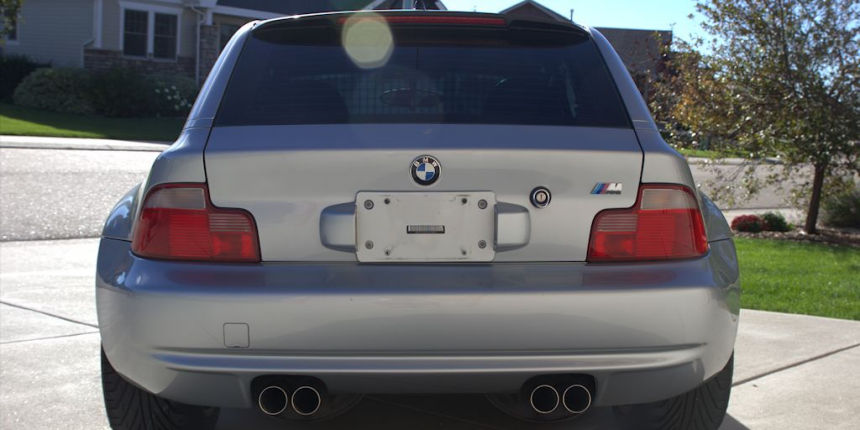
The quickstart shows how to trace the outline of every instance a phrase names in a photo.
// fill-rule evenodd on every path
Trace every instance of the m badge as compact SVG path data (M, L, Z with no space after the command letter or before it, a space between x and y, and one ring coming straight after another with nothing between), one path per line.
M603 183L597 182L591 191L591 194L595 195L598 194L621 194L623 183Z

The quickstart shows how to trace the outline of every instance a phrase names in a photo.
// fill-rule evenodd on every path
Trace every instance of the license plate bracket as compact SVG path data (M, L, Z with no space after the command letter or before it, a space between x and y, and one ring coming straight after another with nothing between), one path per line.
M494 241L495 222L494 209L496 202L495 194L491 192L359 192L356 196L356 255L359 262L489 262L495 258Z

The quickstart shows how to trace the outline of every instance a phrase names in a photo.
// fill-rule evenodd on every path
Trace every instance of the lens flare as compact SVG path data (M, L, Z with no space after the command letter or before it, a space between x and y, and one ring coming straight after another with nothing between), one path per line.
M349 58L359 67L363 69L372 69L382 67L388 62L393 50L393 37L387 22L379 14L367 13L362 13L351 16L344 22L342 36L342 44Z

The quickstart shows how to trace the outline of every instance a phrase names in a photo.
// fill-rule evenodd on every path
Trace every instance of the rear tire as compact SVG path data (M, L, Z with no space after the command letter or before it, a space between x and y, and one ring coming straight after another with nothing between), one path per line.
M188 405L168 400L149 393L131 384L114 370L102 349L101 356L101 365L103 393L106 411L110 426L114 430L214 430L220 410L216 408Z
M663 401L617 408L618 415L623 417L625 428L636 429L698 430L717 430L723 421L727 410L731 389L733 370L733 355L724 368L710 379L691 391Z

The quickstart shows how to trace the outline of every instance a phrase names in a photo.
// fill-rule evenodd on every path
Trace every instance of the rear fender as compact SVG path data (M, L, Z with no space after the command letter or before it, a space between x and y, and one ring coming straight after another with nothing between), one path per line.
M147 178L144 182L135 186L120 199L109 214L102 231L102 236L106 238L131 241L131 234L140 209L140 203L144 197L152 188L162 184L171 183L206 183L206 176L203 161L203 150L209 135L210 129L206 127L185 128L175 143L159 155L154 162Z
M142 184L137 184L122 197L111 210L103 227L102 236L106 238L131 241L131 234L137 208L141 199Z
M702 212L709 242L714 242L722 240L731 239L733 235L732 231L724 215L712 200L704 193L700 192L702 203Z

